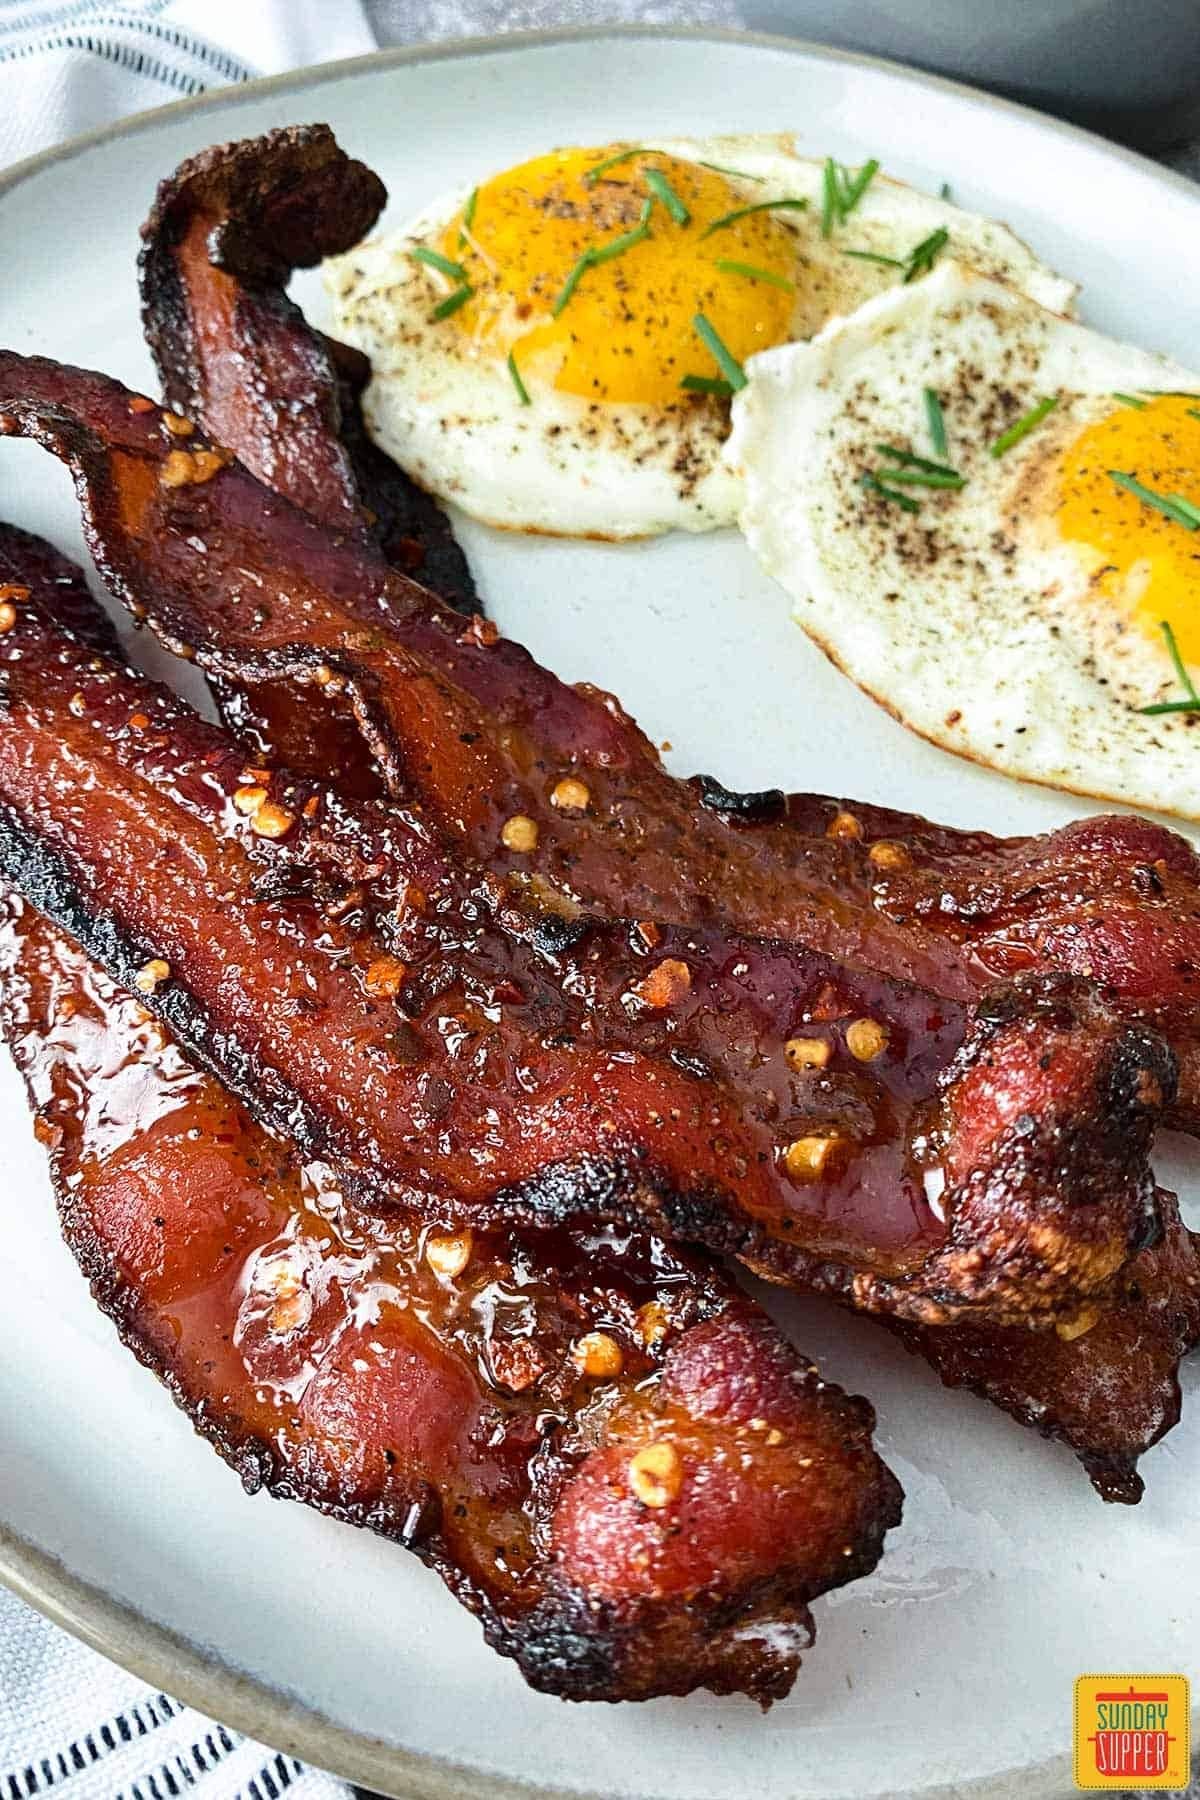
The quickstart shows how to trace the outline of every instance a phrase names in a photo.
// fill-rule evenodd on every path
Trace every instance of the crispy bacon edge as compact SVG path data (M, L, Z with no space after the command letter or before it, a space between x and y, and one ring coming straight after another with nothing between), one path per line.
M230 441L239 442L241 460L267 484L297 496L305 511L354 539L377 544L389 563L421 579L445 604L470 614L479 609L470 570L441 507L373 446L362 423L359 398L371 372L364 356L311 329L285 290L291 274L359 241L376 221L388 198L378 176L340 151L327 125L277 130L260 139L214 147L185 162L160 184L142 233L139 273L143 326L169 405L187 418L223 422Z
M1124 1271L1115 1297L1056 1334L960 1324L930 1330L898 1319L878 1319L912 1351L928 1361L948 1388L966 1388L1001 1408L1021 1424L1073 1449L1103 1500L1136 1505L1146 1486L1137 1466L1140 1458L1180 1422L1179 1362L1200 1343L1200 1235L1183 1224L1174 1195L1158 1197L1164 1224L1162 1240L1136 1257Z
M181 165L160 187L142 233L139 273L143 326L169 404L182 419L220 420L216 435L240 443L242 460L269 485L300 496L304 509L353 541L375 544L394 568L419 576L444 604L469 615L482 611L469 566L441 507L375 447L365 431L360 402L370 367L359 353L312 330L284 290L293 270L313 265L336 246L348 249L372 227L387 198L382 184L368 169L344 156L326 125L283 129L251 142L211 148ZM248 746L279 757L293 767L317 767L363 797L380 790L378 774L360 753L351 712L330 696L320 708L288 709L279 688L211 679L223 716Z

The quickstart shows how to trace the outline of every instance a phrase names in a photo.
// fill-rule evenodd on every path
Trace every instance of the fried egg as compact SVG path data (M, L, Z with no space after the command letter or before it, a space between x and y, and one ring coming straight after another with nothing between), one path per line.
M1200 818L1200 705L1189 707L1200 672L1200 374L1065 320L1006 285L949 262L918 284L886 293L805 344L775 348L750 362L748 387L736 397L728 459L747 489L741 527L756 556L792 597L795 618L841 668L905 724L936 743L1017 777L1192 818Z
M363 405L371 436L421 485L489 524L530 532L623 539L732 524L742 500L740 485L720 455L728 432L728 396L748 356L814 331L829 319L953 250L1059 309L1069 307L1074 288L1042 266L1008 229L888 180L871 165L851 170L796 156L787 137L676 140L553 151L434 203L397 233L361 245L325 266L338 335L367 354L374 372Z

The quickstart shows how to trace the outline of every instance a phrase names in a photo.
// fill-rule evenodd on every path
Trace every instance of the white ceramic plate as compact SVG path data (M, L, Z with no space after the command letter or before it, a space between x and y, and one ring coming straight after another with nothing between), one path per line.
M876 1576L818 1604L819 1637L792 1697L765 1717L737 1698L574 1710L528 1691L433 1579L395 1547L292 1506L246 1497L149 1376L119 1349L57 1237L46 1176L15 1076L0 1070L0 1222L9 1274L0 1315L0 1575L104 1648L230 1722L396 1794L502 1794L511 1785L632 1800L830 1800L945 1791L1037 1795L1067 1788L1072 1678L1086 1669L1189 1670L1200 1642L1200 1419L1193 1418L1145 1460L1149 1496L1137 1511L1102 1505L1071 1458L966 1396L949 1394L877 1329L814 1302L771 1302L833 1376L876 1401L882 1448L908 1490L905 1517ZM383 173L397 220L434 195L555 144L681 133L790 128L810 152L882 157L886 168L1012 223L1053 264L1082 279L1089 322L1188 359L1200 337L1200 195L1148 163L993 100L884 65L766 40L611 32L372 58L173 108L26 166L0 183L0 343L104 368L136 385L153 381L137 327L136 234L159 177L206 144L294 121L329 120L343 144ZM908 736L826 665L733 534L622 548L502 539L473 526L463 532L495 617L562 675L613 687L685 771L708 769L730 784L840 791L999 831L1040 830L1085 808L958 762ZM65 474L32 447L0 450L0 513L75 550L80 533ZM1178 1150L1160 1159L1195 1208L1200 1161ZM296 289L318 321L325 315L317 280Z

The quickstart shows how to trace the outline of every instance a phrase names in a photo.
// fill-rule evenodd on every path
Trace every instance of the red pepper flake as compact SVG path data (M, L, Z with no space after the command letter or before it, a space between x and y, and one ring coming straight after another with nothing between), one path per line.
M474 614L466 628L459 636L457 641L460 645L490 648L499 640L500 634L498 626L492 621L478 614Z
M366 970L364 981L367 993L374 997L393 998L399 994L408 972L405 964L394 956L384 955L374 960Z
M222 450L202 449L194 451L174 450L165 457L160 469L160 484L168 488L202 484L213 478L232 459L229 452Z
M852 1009L838 994L834 986L826 982L820 989L807 1016L814 1022L827 1022L848 1016Z
M668 958L659 964L641 981L635 985L632 991L649 1009L661 1010L674 1006L689 992L691 985L691 971L687 964L677 959Z
M494 1383L514 1393L523 1392L535 1383L545 1371L547 1364L541 1353L528 1339L497 1339L489 1346L489 1359Z

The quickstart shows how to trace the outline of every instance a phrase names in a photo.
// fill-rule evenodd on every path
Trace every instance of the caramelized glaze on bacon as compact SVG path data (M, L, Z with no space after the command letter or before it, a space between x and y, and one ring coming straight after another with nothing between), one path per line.
M521 1218L540 1224L582 1216L640 1223L738 1256L769 1277L829 1291L861 1307L937 1323L958 1315L1025 1323L1068 1316L1105 1291L1157 1227L1147 1157L1152 1125L1172 1093L1173 1063L1162 1042L1117 1022L1082 983L1035 976L996 991L967 1026L959 1010L871 973L841 970L818 952L716 932L565 917L534 890L448 861L420 819L394 806L363 807L247 763L234 743L163 691L55 628L32 591L1 641L5 713L0 738L0 864L9 878L173 1026L183 1043L276 1130L335 1163L366 1203L411 1204L447 1228ZM828 1052L818 1069L795 1056L800 1029Z
M481 1234L467 1241L464 1266L419 1218L398 1213L384 1223L354 1213L321 1167L305 1167L183 1056L141 1003L113 986L68 938L13 899L5 905L0 947L4 1028L22 1069L50 1155L64 1233L103 1308L251 1492L264 1488L394 1538L432 1565L534 1686L575 1699L620 1700L705 1687L772 1700L789 1690L811 1631L808 1601L871 1570L899 1514L900 1488L871 1448L872 1409L827 1383L725 1279L654 1240L611 1231ZM599 1331L620 1361L601 1378L580 1370L580 1344ZM639 1456L668 1472L647 1503L637 1497Z

